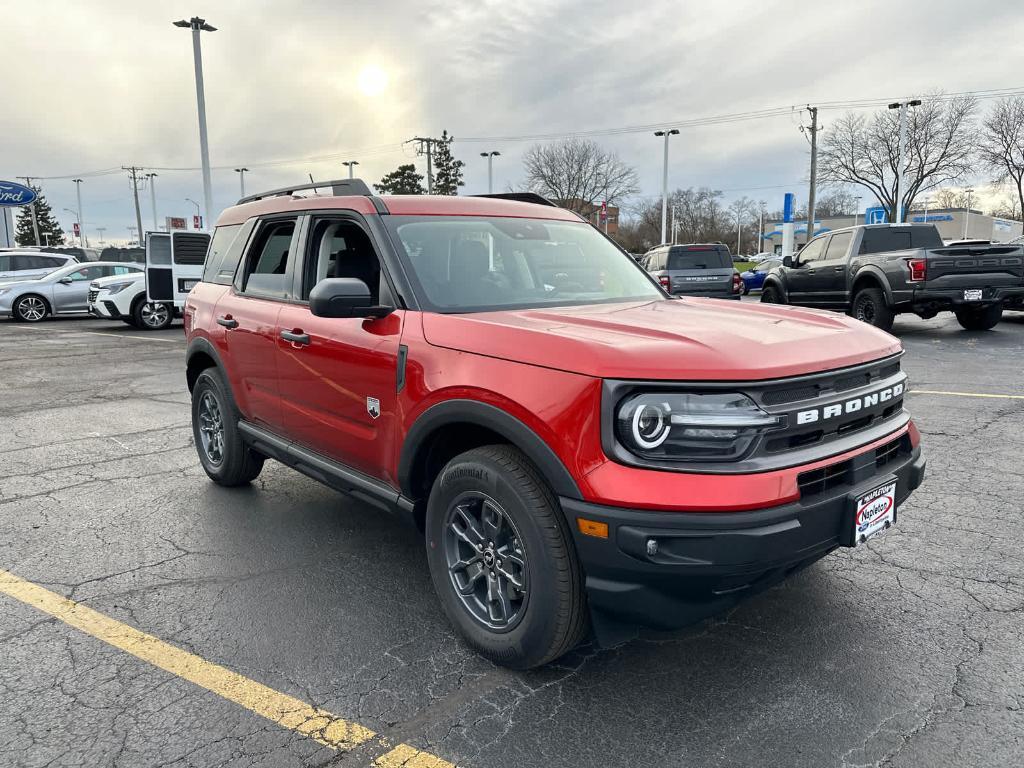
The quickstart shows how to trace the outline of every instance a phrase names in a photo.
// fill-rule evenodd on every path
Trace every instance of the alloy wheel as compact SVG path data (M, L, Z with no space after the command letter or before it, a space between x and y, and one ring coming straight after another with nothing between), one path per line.
M44 318L46 314L46 306L42 299L32 296L22 299L19 303L19 313L22 319L31 322L35 322Z
M214 465L219 465L224 459L224 428L222 410L218 401L212 392L206 390L201 396L198 410L199 432L203 450L208 460Z
M478 623L495 632L506 632L516 626L524 615L528 597L528 574L526 556L518 530L508 513L493 499L483 493L467 492L455 499L446 516L443 545L451 583L466 610Z
M140 314L143 324L150 328L162 328L168 321L169 310L165 304L147 302L142 306Z
M869 298L864 297L857 304L856 315L856 319L869 324L874 324L876 310L874 302Z

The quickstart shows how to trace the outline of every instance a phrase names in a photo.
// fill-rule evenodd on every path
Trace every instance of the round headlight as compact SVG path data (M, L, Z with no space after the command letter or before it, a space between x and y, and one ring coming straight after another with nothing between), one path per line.
M632 436L638 446L647 449L655 448L661 445L668 437L671 427L669 419L671 410L668 403L646 403L642 402L637 405L632 417Z

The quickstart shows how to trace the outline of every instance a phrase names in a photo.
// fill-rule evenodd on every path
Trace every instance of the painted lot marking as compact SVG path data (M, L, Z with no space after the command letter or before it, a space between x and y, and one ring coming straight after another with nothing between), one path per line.
M911 388L908 393L913 394L938 395L980 398L1006 399L1017 400L1024 400L1024 395L1000 394L975 393L951 391L923 390Z
M455 768L452 763L403 743L391 749L389 743L373 731L264 685L186 651L23 579L0 568L0 592L139 659L214 693L284 727L309 737L328 747L344 753L375 738L380 749L388 750L372 763L378 768Z
M176 343L184 341L184 336L180 339L171 339L148 336L132 335L124 335L111 332L76 330L69 330L69 333L76 334L85 334L101 336L109 338L149 341L153 341L167 343ZM51 330L42 326L12 325L13 328L24 330Z

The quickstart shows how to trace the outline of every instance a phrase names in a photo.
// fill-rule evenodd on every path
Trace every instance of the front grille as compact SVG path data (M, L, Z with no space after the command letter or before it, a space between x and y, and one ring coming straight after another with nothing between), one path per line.
M796 388L768 390L764 394L762 398L762 402L767 405L773 405L804 400L814 399L820 395L820 389L816 385Z
M888 464L896 460L902 455L906 455L910 453L911 449L910 439L908 435L904 435L880 447L875 450L875 462L876 468L883 468Z
M798 477L798 487L802 497L812 495L820 494L849 482L853 463L851 459L825 467L801 473Z
M99 290L95 289L90 289L88 293L88 300L90 303L94 302L97 298L99 294Z

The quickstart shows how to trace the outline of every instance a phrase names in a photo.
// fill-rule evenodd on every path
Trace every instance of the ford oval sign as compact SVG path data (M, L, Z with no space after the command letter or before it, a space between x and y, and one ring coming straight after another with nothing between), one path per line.
M35 191L29 187L17 183L5 181L0 181L0 206L23 206L28 205L35 201L37 196Z

